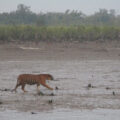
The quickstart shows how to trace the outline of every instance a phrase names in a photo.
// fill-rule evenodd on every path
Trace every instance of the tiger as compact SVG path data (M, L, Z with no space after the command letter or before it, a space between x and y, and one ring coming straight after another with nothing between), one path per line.
M54 89L50 87L46 84L46 80L54 80L53 76L50 74L20 74L17 79L17 83L15 87L12 91L13 93L13 91L17 92L17 88L20 86L22 87L20 88L24 91L22 92L27 92L25 89L25 85L28 84L28 85L32 85L36 84L37 85L37 89L39 92L39 88L41 84L42 85L50 90L52 90Z

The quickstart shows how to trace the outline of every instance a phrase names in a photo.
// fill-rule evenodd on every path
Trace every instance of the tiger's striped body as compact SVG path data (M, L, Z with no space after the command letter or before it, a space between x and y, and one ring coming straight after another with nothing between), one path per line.
M39 89L40 84L47 88L51 90L52 90L54 89L50 87L46 84L46 80L53 80L53 76L49 74L36 74L38 75L32 74L22 74L18 76L17 83L15 87L12 91L16 91L19 86L23 86L21 87L24 92L26 92L25 89L24 90L26 84L32 85L36 84L37 86L38 91Z

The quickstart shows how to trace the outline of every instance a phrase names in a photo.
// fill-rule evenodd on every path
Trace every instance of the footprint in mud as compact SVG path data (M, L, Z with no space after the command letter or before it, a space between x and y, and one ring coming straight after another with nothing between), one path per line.
M4 103L0 101L0 105Z
M38 113L32 112L30 113L32 114L36 114Z
M54 95L56 94L52 93L48 96L56 96Z
M4 88L6 89L0 89L0 91L11 91L11 89L10 89Z
M55 89L56 90L60 89L56 86Z
M106 90L110 90L111 88L110 87L106 87Z
M48 100L48 103L51 104L53 103L53 100Z
M54 93L48 94L46 94L40 91L40 92L37 93L37 95L42 96L55 96L55 94Z
M115 96L116 95L114 91L111 93Z
M92 88L96 88L96 86L93 86L91 83L87 85L87 89Z
M44 93L40 91L40 92L37 93L37 95L42 96L46 95Z
M87 87L90 88L93 86L90 84L89 83Z

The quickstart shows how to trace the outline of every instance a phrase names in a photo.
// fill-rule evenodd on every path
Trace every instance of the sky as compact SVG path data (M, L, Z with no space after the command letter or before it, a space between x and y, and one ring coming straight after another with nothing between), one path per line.
M89 15L94 13L95 12L99 11L100 7L102 9L104 8L108 10L113 9L115 9L118 15L119 13L120 15L120 0L0 0L0 13L14 11L17 9L17 5L19 4L23 4L27 6L31 6L30 7L32 11L37 13L44 12L65 12L67 9L72 10L76 10L81 11L86 14Z

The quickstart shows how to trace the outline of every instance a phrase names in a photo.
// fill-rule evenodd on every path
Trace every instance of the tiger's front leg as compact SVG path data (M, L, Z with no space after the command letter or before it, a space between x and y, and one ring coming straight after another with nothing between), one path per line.
M49 87L47 84L43 83L42 84L43 86L51 90L53 90L53 88Z

